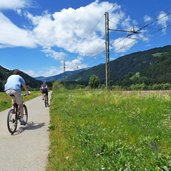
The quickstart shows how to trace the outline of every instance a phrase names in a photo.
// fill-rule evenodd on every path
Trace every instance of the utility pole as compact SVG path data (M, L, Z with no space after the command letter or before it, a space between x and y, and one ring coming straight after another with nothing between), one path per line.
M65 73L66 66L65 65L65 59L63 62L63 73Z
M65 81L66 83L65 78L66 77L65 74L66 67L65 64L65 58L63 61L63 84L65 88L66 86L66 84Z
M110 84L110 70L109 61L110 63L109 58L109 13L107 12L105 12L105 36L106 38L105 42L106 56L106 63L105 67L106 79L106 89L109 90Z
M106 77L106 89L109 90L110 86L110 63L109 65L110 60L109 53L110 55L109 48L109 31L113 31L124 32L130 33L126 36L129 37L133 35L133 34L137 34L142 33L139 31L143 28L141 28L137 30L135 30L134 26L132 30L126 30L114 29L110 29L109 26L109 13L107 12L105 12L105 41L106 57L105 73Z

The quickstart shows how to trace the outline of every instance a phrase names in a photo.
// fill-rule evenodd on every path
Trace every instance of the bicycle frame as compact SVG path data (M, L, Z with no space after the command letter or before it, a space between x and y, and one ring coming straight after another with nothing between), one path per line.
M14 101L12 105L14 110L17 115L18 115L19 106L15 101L15 96L13 95L9 95L12 97L13 101Z
M13 134L15 133L17 128L18 123L18 119L19 121L21 117L20 115L19 106L15 101L13 104L13 108L9 110L7 117L7 126L10 133ZM25 118L25 122L27 125L28 117L28 113L26 105L23 103L23 109ZM10 96L13 98L14 102L15 100L15 96L13 95Z
M13 108L16 114L18 113L18 104L17 103L13 103Z

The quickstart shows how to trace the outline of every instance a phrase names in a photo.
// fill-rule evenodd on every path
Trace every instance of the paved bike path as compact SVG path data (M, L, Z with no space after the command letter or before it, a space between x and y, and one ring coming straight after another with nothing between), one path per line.
M29 118L27 126L22 126L18 124L17 132L12 136L8 131L6 122L7 120L7 114L9 109L2 112L0 112L0 171L45 171L46 166L48 158L49 142L49 133L48 129L49 123L49 108L45 108L41 96L39 96L25 103L27 106L29 114Z

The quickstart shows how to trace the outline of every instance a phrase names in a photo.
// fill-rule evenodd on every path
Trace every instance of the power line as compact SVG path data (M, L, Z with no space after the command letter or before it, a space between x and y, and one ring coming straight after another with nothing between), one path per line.
M89 33L94 32L95 28L96 29L102 18L104 18L104 13L98 20L96 24L91 28L93 29L89 29L91 30L86 34L91 34ZM116 5L116 3L111 6L113 7L111 7L107 10L108 12L113 9ZM103 51L104 53L104 50ZM91 60L91 59L90 58L90 60Z
M97 22L92 28L89 32L90 33L94 31L99 23L100 23L101 19L104 18L104 13L99 19ZM107 10L108 12L113 9L116 5L116 3L111 6L113 7L111 7ZM86 61L86 62L90 60L93 60L93 58L90 59ZM101 51L104 52L106 50Z
M171 24L168 25L164 27L162 27L150 33L150 34L154 34L158 32L163 30L164 29L169 28L167 27L171 27ZM128 43L130 44L124 45L117 50L120 50L122 49L126 46L131 45L131 43ZM139 38L138 38L134 38L132 39L139 40ZM131 39L133 38L128 38Z
M171 15L171 12L166 13L164 16L158 18L155 20L148 23L144 25L138 29L137 30L133 29L132 31L130 30L123 31L118 29L114 30L115 31L129 32L131 33L127 35L123 38L114 44L116 45L122 41L126 40L124 39L129 39L140 40L140 38L135 37L131 37L136 33L140 33L140 31L141 31L153 24L159 21L159 20L168 16ZM169 26L163 27L161 28L150 33L150 34L154 34L162 30L171 26L171 25L167 25ZM95 29L100 22L103 16L101 16L97 23L94 25L93 30ZM117 50L119 50L123 49L126 46L130 46L128 45L132 44L132 41L131 43L124 45ZM95 59L93 58L89 59L85 61L87 62ZM102 57L96 59L99 59L97 60L104 58ZM93 64L97 63L93 61ZM113 29L110 30L113 31ZM110 10L113 8L109 9ZM92 32L92 29L91 30Z
M151 34L156 34L158 32L163 30L163 29L171 27L171 23L170 25L168 25L164 27L162 27L152 32L149 33ZM94 62L90 63L90 65L96 64L97 63L92 60L94 60L94 58L92 58L87 60L86 59L86 63L88 61L92 61ZM130 42L129 44L121 46L118 50L120 50L124 48L126 47L124 46L127 46L131 44ZM133 37L135 38L131 37L128 37L128 39L140 40L140 38L139 38ZM103 56L99 57L96 59L100 60L104 58ZM104 49L103 53L105 51ZM125 39L125 38L124 37L124 39Z
M171 27L171 24L165 27L162 27L150 33L151 34L156 34L158 32L163 30L163 29ZM94 62L90 63L93 65L92 67L102 64L102 63L95 64L97 63L95 62L92 60L94 60L94 58L90 58L92 59L86 60L86 63L88 61L93 61ZM126 46L128 46L132 44L130 43L126 45L124 45L117 50L120 50L122 49ZM135 38L129 37L129 39L132 39L139 40L139 38ZM102 55L99 59L99 56L98 59L97 57L98 61L104 58ZM104 52L104 51L103 50L103 52Z
M165 13L167 14L163 16L161 17L160 17L154 21L149 22L151 23L146 24L135 31L140 33L140 31L151 25L156 22L163 18L168 16L171 15L171 12L167 12L169 13ZM122 41L123 41L128 38L132 36L134 33L131 33L127 35L122 39L116 43L115 44L115 45L121 42Z
M168 25L163 27L162 27L155 31L154 31L151 33L149 34L154 34L158 32L163 30L164 29L171 27L171 24Z
M98 20L96 24L95 22L95 24L89 32L89 33L94 32L94 31L97 27L97 26L100 22L103 17L104 19L104 14L102 15L101 16ZM116 3L111 6L113 7L111 7L107 10L108 12L113 9L116 5Z
M169 13L165 13L167 14L165 15L161 17L160 17L154 21L151 22L145 25L139 29L137 30L140 31L149 26L163 18L167 17L167 16L171 15L171 12L167 12Z

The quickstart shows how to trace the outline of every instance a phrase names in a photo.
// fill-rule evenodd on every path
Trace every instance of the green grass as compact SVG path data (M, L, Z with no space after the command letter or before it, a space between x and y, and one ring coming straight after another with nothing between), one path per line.
M79 90L74 90L70 91L65 90L57 92L55 90L52 95L50 112L51 116L50 133L51 146L50 147L49 162L47 167L47 171L83 171L115 170L142 171L146 170L151 171L156 170L171 170L171 94L157 93L148 94L137 92L133 93L123 92L107 92L100 90L93 91Z
M2 111L6 109L11 107L12 103L11 101L11 97L6 94L7 93L1 92L0 93L0 111ZM29 100L36 97L37 96L41 95L39 91L32 91L30 95L25 97L23 97L25 101Z

